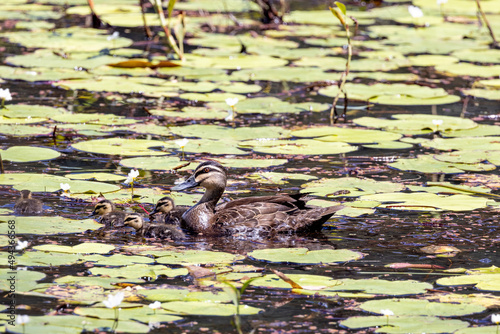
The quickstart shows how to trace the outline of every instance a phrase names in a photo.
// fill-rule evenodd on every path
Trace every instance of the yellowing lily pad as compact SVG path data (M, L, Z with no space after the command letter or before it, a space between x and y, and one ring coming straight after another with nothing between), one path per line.
M113 155L130 156L139 156L143 155L147 156L164 155L167 153L161 150L165 146L170 148L174 144L163 141L140 139L106 138L108 139L99 139L84 141L78 143L72 144L72 147L78 150L92 153Z
M266 249L256 250L248 253L248 256L256 260L272 262L297 263L300 264L315 264L330 263L351 261L360 259L364 256L361 253L348 250L334 250L330 249L318 250L314 250L310 251L306 248L278 248L274 249Z
M51 245L41 245L33 247L35 249L41 251L52 252L56 252L76 254L80 253L89 254L105 254L116 248L113 246L108 244L96 243L82 243L75 246Z
M190 265L214 263L232 263L242 258L242 256L221 252L217 252L197 250L187 250L183 251L148 251L140 253L142 254L155 256L157 263L170 264L177 264Z

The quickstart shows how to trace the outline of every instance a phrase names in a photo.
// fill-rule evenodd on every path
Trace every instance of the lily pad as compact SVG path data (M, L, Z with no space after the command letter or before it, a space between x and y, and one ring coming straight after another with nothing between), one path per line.
M184 276L188 274L187 269L181 268L177 269L169 268L165 266L159 265L135 264L122 267L109 268L101 267L94 267L89 270L92 275L97 275L113 277L134 278L150 277L155 280L159 275L161 275L169 277Z
M450 303L430 302L427 300L409 299L405 299L389 299L373 300L365 302L360 306L363 310L374 313L381 313L380 310L385 309L393 310L394 314L397 316L403 315L414 316L439 316L443 317L460 316L483 312L486 308L479 305L460 303Z
M35 249L40 251L51 252L55 252L75 254L83 253L86 254L105 254L115 249L115 247L111 245L107 244L95 243L82 243L75 246L51 245L41 245L33 247Z
M102 225L91 219L74 220L58 216L51 217L41 216L36 216L32 217L28 216L0 216L0 228L1 234L7 234L7 222L11 220L15 221L16 233L19 234L27 234L48 235L57 234L80 233L90 229L91 230L95 230L102 226Z
M319 250L314 250L310 251L306 248L277 248L275 249L270 249L256 250L248 253L248 256L256 260L275 262L305 264L315 264L330 263L351 261L360 259L364 256L361 253L348 250L333 250L329 249Z
M113 155L130 156L139 156L143 155L147 156L164 155L167 153L161 150L164 147L172 148L174 144L170 142L141 139L106 138L108 139L99 139L84 141L78 143L72 144L72 147L78 150L92 153Z
M187 250L183 251L146 251L139 254L150 255L155 257L157 263L168 264L175 264L192 265L214 263L231 263L236 261L242 259L242 256L221 252L217 252L197 250Z
M58 158L61 154L54 150L47 148L36 147L26 146L13 146L4 151L0 150L1 155L2 159L14 162L30 162L48 160Z

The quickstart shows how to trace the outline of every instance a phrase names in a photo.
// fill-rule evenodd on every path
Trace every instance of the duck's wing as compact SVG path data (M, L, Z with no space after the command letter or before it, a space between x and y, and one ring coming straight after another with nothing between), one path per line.
M271 203L275 204L284 205L290 208L302 208L306 206L306 202L309 200L308 193L300 193L296 194L284 194L265 196L256 196L243 198L220 204L215 208L216 212L221 211L227 209L249 205L256 205L259 203Z
M214 229L219 230L226 234L244 233L247 234L263 234L286 233L302 232L319 230L322 226L334 213L342 208L342 206L334 206L325 208L317 207L298 208L288 202L283 203L263 202L259 202L236 206L232 206L217 210L214 216Z

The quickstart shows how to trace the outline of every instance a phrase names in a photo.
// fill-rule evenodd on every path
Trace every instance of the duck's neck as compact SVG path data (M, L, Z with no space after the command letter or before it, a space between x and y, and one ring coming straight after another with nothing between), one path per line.
M214 216L215 208L217 203L221 197L224 191L225 187L213 187L206 190L203 196L197 204L185 212L182 217L186 223L188 228L193 231L199 233L203 233L211 230L212 217Z
M219 187L213 187L215 188L206 189L206 190L203 196L197 204L198 205L203 204L208 208L214 210L217 203L222 196L224 192L225 188Z

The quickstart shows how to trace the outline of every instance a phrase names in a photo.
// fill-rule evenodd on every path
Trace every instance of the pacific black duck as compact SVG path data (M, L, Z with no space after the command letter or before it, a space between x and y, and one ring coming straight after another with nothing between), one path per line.
M122 211L116 209L116 207L114 203L108 200L100 200L95 206L93 211L91 215L94 216L100 216L100 223L105 224L106 227L122 227L123 223L126 213Z
M181 226L182 216L189 208L184 206L176 206L172 198L168 196L165 196L158 201L153 211L150 215L150 220L152 220L155 215L161 214L159 219L156 220L160 223L171 224L173 225Z
M15 204L14 207L15 212L19 214L37 214L42 212L43 206L42 202L38 199L32 198L32 192L29 190L21 190L21 198L18 199Z
M140 214L134 213L130 213L125 217L124 221L124 225L133 227L136 231L137 234L146 238L169 239L177 240L186 238L184 234L177 226L162 224L147 224L144 219Z
M207 189L200 201L184 213L182 217L186 224L186 228L196 233L211 234L236 234L250 236L272 235L276 233L307 232L321 229L323 224L337 211L343 206L333 206L325 208L305 205L309 199L307 194L282 194L267 196L250 197L235 200L216 206L225 189L227 180L227 170L220 164L213 161L208 161L200 164L186 181L171 189L179 191L200 186Z

